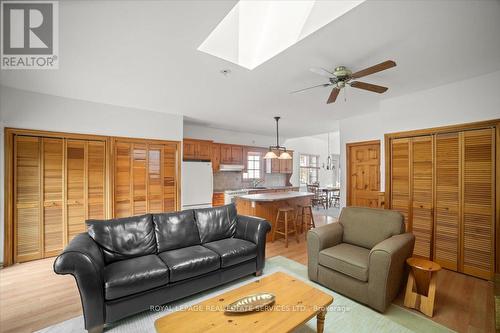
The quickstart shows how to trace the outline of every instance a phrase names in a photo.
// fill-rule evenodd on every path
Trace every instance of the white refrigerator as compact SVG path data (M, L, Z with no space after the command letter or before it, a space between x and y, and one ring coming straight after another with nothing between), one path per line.
M213 183L213 174L211 162L182 162L181 190L182 202L182 210L198 208L203 208L212 207Z

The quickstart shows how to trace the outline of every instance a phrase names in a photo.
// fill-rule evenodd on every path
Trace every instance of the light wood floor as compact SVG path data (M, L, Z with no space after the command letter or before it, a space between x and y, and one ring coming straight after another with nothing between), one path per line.
M16 265L0 270L0 332L31 332L80 315L82 310L78 293L74 279L70 276L61 276L53 273L52 266L54 258L45 259ZM494 332L494 314L493 283L442 269L438 274L435 315L432 319L437 322L459 332ZM273 243L268 243L266 250L268 257L282 255L305 265L307 261L306 245L302 234L298 245L295 241L290 242L288 248L284 248L284 243L278 240ZM317 225L332 222L332 218L316 216ZM402 305L403 301L402 293L396 300L396 304Z

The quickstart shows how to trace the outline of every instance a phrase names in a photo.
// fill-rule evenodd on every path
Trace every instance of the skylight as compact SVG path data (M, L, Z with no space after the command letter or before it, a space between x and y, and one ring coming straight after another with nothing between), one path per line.
M234 63L251 70L255 68L322 27L331 22L365 1L361 0L352 1L346 0L333 0L329 1L319 0L266 0L256 1L240 0L210 34L200 46L198 50Z

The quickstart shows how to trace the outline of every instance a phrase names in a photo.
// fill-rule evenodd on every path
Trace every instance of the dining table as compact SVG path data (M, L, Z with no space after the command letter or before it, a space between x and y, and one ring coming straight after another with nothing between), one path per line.
M324 193L326 193L327 201L327 208L329 208L332 206L333 202L333 199L332 201L335 192L340 192L340 187L326 186L324 187L319 187L318 190Z

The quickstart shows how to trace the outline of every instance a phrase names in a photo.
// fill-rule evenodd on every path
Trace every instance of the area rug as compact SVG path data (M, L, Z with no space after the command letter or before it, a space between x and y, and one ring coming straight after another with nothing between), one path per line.
M328 312L325 323L325 332L348 332L363 333L382 332L386 333L401 332L424 332L428 333L441 332L454 332L447 328L419 315L393 304L388 309L383 315L350 299L310 281L307 277L307 268L303 265L281 256L277 256L266 260L266 265L264 271L264 276L279 271L284 272L315 286L321 290L332 295L334 299L333 307ZM193 296L169 304L169 308L163 306L159 312L146 311L106 326L106 332L115 333L130 333L155 332L154 321L159 318L172 312L171 308L190 306L211 297L238 287L260 278L250 276L233 283L227 284ZM85 332L83 325L83 318L80 316L43 329L37 332L44 333L62 333ZM316 319L314 318L307 323L296 329L294 333L309 333L316 332ZM175 327L171 331L175 333Z

